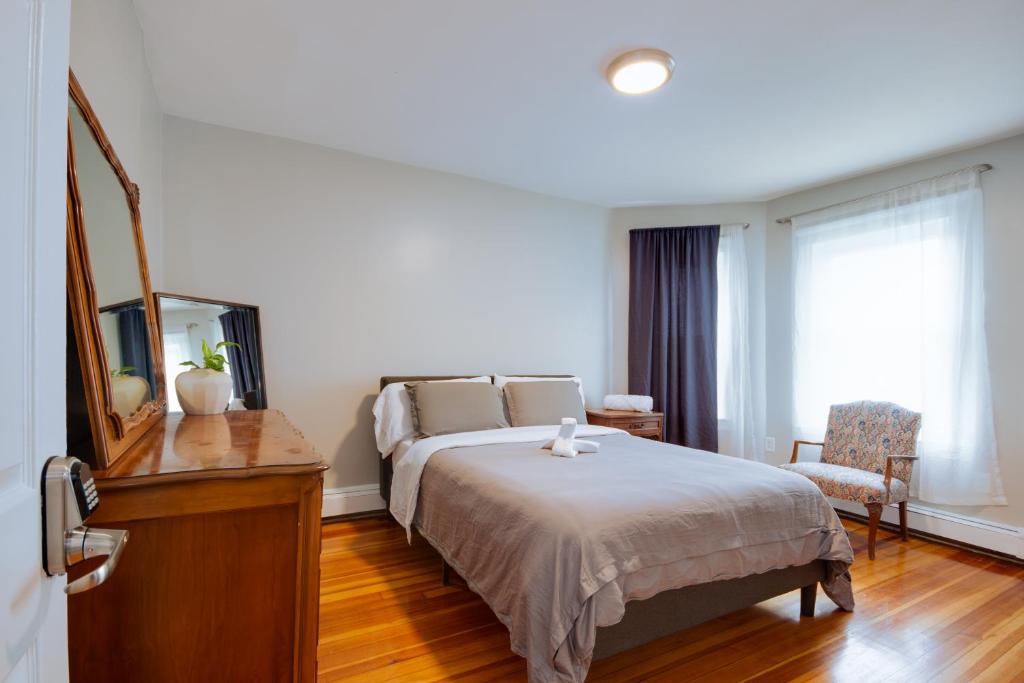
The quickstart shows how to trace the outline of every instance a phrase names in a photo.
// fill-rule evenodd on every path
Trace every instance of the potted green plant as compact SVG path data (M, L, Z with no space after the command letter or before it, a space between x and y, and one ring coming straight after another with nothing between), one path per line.
M175 387L180 405L185 413L191 415L213 415L223 413L226 409L232 392L232 380L224 370L229 361L218 351L229 346L240 347L236 342L220 341L212 350L205 339L202 339L202 366L190 360L180 364L193 368L186 372L180 373L175 380Z

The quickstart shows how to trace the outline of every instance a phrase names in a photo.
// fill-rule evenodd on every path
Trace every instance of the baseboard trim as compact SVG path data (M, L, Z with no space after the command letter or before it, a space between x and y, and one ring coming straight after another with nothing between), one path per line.
M373 484L327 489L323 490L322 511L322 518L329 518L366 513L385 510L384 502L379 493L379 485Z
M382 509L363 512L358 512L333 516L323 516L321 521L323 525L339 522L372 519L388 519L386 511Z
M974 550L985 551L1000 557L1024 560L1024 529L995 523L975 518L926 507L920 504L910 503L908 507L908 529L911 534L930 540L944 542ZM866 519L864 505L829 498L836 510L859 519ZM887 506L883 508L882 523L888 528L899 528L898 507Z

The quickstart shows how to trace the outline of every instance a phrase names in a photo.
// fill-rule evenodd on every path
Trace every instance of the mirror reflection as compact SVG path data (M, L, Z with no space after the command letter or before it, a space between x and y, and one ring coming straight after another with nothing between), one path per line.
M69 108L75 159L75 168L85 234L99 311L101 333L109 370L114 410L123 417L129 417L147 402L155 399L156 380L143 299L143 288L129 198L115 171L108 161L77 105L69 100Z
M156 293L160 314L169 412L183 412L175 387L178 375L190 369L181 363L192 361L202 366L202 344L204 339L212 350L221 342L234 342L218 350L228 359L223 371L231 376L232 390L228 410L260 409L267 408L258 307L248 305Z

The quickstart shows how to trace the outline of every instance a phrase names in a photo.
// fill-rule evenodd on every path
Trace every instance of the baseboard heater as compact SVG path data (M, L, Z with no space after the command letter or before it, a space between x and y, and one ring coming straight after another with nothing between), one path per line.
M1019 528L910 503L908 507L908 526L911 534L923 538L989 554L1017 562L1024 562L1024 530ZM866 519L864 507L847 501L830 499L831 504L842 514L861 520ZM888 529L898 528L898 512L896 507L884 507L882 518L882 526Z

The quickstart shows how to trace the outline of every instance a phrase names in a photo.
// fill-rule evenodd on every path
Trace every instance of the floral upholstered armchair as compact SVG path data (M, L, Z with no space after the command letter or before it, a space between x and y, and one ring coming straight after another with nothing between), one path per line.
M869 558L874 560L876 532L883 506L899 503L901 538L907 539L907 503L918 434L921 426L921 415L895 404L886 402L859 401L831 406L824 442L795 441L790 463L781 467L805 476L812 480L826 496L862 503L866 506L869 518L868 550ZM797 462L800 444L822 446L820 462Z

